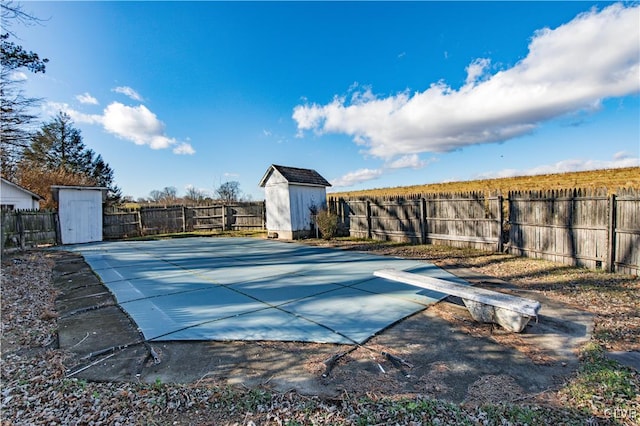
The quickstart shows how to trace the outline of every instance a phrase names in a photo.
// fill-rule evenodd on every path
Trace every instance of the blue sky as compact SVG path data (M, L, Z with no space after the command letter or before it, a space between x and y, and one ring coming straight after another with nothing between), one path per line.
M315 169L334 185L329 192L509 176L640 165L640 7L637 3L577 2L148 2L23 2L24 10L44 20L41 25L12 27L24 47L50 59L45 75L24 74L26 94L44 99L39 121L47 121L61 109L71 116L89 148L102 155L114 170L116 184L135 199L172 185L182 196L189 186L211 193L222 183L237 180L244 195L259 201L265 197L258 183L271 164Z

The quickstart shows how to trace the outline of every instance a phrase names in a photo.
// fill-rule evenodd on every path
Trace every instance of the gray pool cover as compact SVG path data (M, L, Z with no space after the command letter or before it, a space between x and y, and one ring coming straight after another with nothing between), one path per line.
M467 282L429 263L334 249L308 246L296 243L250 238L186 238L181 239L129 242L103 242L64 247L68 250L79 252L114 295L120 305L136 323L147 340L158 341L181 340L272 340L351 344L362 343L379 331L441 299L446 295L374 277L373 271L384 268L395 268L467 284Z

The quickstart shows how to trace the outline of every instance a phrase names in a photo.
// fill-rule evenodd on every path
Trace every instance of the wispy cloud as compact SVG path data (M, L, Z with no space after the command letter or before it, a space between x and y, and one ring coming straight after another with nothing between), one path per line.
M26 81L28 78L27 74L21 71L10 71L6 76L7 80L13 82L15 82Z
M123 94L128 97L134 100L142 102L143 100L142 96L136 91L130 87L126 86L120 86L113 89L111 90L117 93Z
M433 158L427 161L420 159L416 153L398 158L396 160L385 163L383 167L375 169L370 169L366 168L351 172L344 175L331 181L331 183L334 188L341 187L348 187L376 179L386 172L407 168L418 169L424 168L431 163L437 161L437 159Z
M98 100L87 92L83 94L77 95L76 98L80 103L84 104L88 104L97 105L99 104Z
M173 153L191 155L196 152L189 142L179 141L165 134L165 124L151 111L145 105L128 106L118 102L113 102L106 107L101 114L87 114L73 109L68 104L49 102L46 108L53 113L60 111L66 112L77 123L100 125L108 132L122 139L131 141L138 145L146 145L153 149L163 149L172 148Z
M400 169L405 168L420 169L424 167L428 164L427 161L421 160L417 154L403 156L397 159L386 164L386 168L393 169Z
M191 155L195 154L195 150L190 143L184 142L180 142L182 143L178 143L178 145L174 147L172 151L174 154L183 155Z
M383 174L383 169L370 169L366 168L351 172L341 177L330 181L331 185L335 188L342 187L348 187L364 182L372 180L378 177Z
M594 9L555 29L546 28L536 32L530 41L528 55L513 67L490 74L490 58L475 59L468 67L466 83L457 90L441 82L434 83L425 91L413 93L407 91L386 97L375 96L368 88L349 96L337 96L327 105L305 103L294 108L293 115L300 136L305 131L346 134L351 136L356 143L365 147L364 153L390 161L394 158L426 152L446 152L476 144L500 142L532 132L540 123L572 112L597 109L603 99L640 93L640 59L638 55L640 5L627 6L614 4L600 11Z
M615 154L611 160L598 160L570 159L564 160L551 164L538 166L528 169L505 169L498 171L479 174L474 178L481 179L501 178L519 176L529 176L545 174L563 173L592 170L631 167L636 167L640 166L640 158L629 153L624 152L620 152Z

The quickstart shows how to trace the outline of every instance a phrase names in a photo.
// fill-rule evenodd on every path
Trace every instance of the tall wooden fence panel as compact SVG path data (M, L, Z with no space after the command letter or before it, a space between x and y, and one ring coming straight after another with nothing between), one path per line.
M611 197L611 207L614 211L612 215L610 226L614 233L614 238L610 246L610 253L611 263L615 271L635 275L640 275L640 190L624 190L618 191L617 195Z
M169 206L167 207L157 207L141 208L139 212L141 217L142 234L147 235L162 234L180 232L185 232L186 228L185 208L182 206Z
M545 259L566 264L583 266L594 269L606 267L609 236L608 224L609 199L605 191L590 191L576 190L515 192L509 193L509 252L518 255Z
M475 193L464 194L438 194L419 197L368 199L329 199L329 208L338 215L343 226L349 230L349 235L354 237L417 243L429 243L494 250L501 250L502 238L502 197L487 197L483 194Z
M371 230L370 209L370 201L366 200L336 200L336 202L329 205L335 205L334 209L343 213L341 219L344 227L348 229L349 235L355 238L371 238L372 236Z
M429 195L424 199L425 207L425 243L442 244L457 247L469 247L485 250L502 251L502 197L487 197L481 193L454 193Z
M502 251L505 244L509 253L521 256L541 258L561 263L636 275L640 275L640 190L618 190L616 195L608 195L606 190L571 189L572 190L510 192L506 203L501 196L488 197L481 193L445 194L431 194L381 199L345 199L328 197L329 210L337 214L343 228L352 237L369 238L476 248L491 251Z
M238 230L265 229L266 221L266 212L264 202L251 202L249 203L245 203L230 205L226 206L227 210L226 214L227 220L227 229Z
M207 206L190 207L184 206L147 207L131 210L117 210L105 211L103 215L103 234L105 239L113 239L147 235L186 232L201 230L231 230L264 229L265 225L265 210L263 202L252 202L227 205L222 204Z
M129 211L124 211L104 212L103 217L103 238L107 239L128 238L142 236L141 216L139 210L131 210Z
M370 223L370 233L372 238L380 240L386 240L417 243L421 242L423 238L422 229L422 208L420 200L413 200L395 199L391 200L377 199L369 202L368 220Z
M198 230L206 230L217 229L221 230L226 229L225 213L226 209L224 205L213 205L215 206L191 207L186 208L187 226L187 231Z
M12 248L18 248L23 249L43 245L55 245L58 240L58 219L56 211L38 210L18 210L14 211L2 211L1 216L1 227L0 239L2 246L2 250Z

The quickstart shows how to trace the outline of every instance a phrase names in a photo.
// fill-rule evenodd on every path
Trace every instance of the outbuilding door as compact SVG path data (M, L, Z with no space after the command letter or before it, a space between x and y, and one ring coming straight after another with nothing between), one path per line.
M62 244L76 244L97 241L102 241L102 222L101 199L92 199L96 197L85 198L79 197L77 193L73 193L70 197L64 197L61 191L59 213Z

